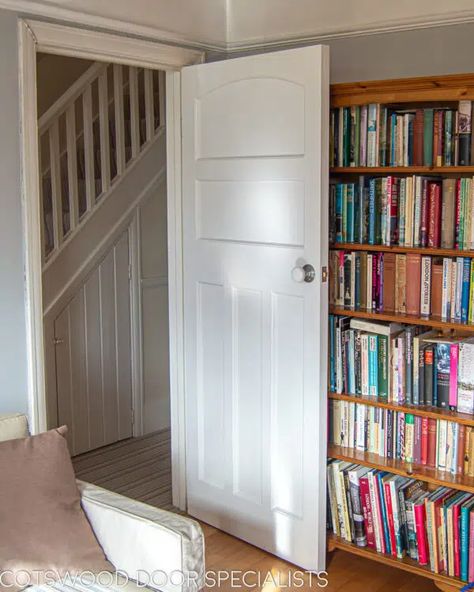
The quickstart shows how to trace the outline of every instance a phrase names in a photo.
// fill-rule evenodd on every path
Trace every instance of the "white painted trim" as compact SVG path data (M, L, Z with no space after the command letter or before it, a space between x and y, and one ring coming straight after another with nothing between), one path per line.
M99 16L80 11L35 0L0 0L0 8L14 11L23 15L50 19L84 27L91 27L126 35L145 38L151 41L181 45L200 51L204 50L228 53L257 50L267 47L286 48L296 45L315 43L320 43L329 39L343 38L401 31L453 25L474 22L474 10L457 11L444 15L427 16L416 19L401 19L380 23L372 23L358 28L332 29L318 29L299 36L283 36L261 39L251 39L229 42L232 25L230 8L231 0L226 0L226 29L223 34L222 42L203 38L199 39L149 26L128 22L118 19Z
M168 72L166 76L166 118L167 140L167 183L168 205L168 254L170 353L171 435L171 449L173 471L172 476L173 506L186 510L186 477L185 450L185 417L184 372L183 279L181 164L181 74Z
M125 35L147 38L151 41L160 41L164 43L177 44L190 47L200 51L207 50L222 50L225 46L225 41L219 42L209 39L198 39L170 31L118 19L94 15L86 12L63 7L49 3L40 2L36 0L0 0L0 8L17 12L22 16L30 16L63 21L72 25L102 29Z
M232 42L228 41L223 49L228 54L256 50L261 50L266 48L274 50L290 48L296 46L315 44L320 44L332 39L340 39L389 33L440 27L474 22L474 9L464 11L457 11L444 15L435 15L416 18L394 19L387 21L369 23L364 26L341 28L343 29L323 27L300 35L283 35L271 37L249 39ZM230 36L231 21L228 25L228 40Z
M47 429L46 414L45 377L43 331L42 276L42 256L39 174L39 160L37 118L36 73L36 49L34 36L26 23L20 20L18 26L19 50L20 114L21 124L21 182L23 217L23 226L25 250L25 277L28 368L28 396L30 429L33 434Z
M41 51L110 62L177 71L184 66L204 60L204 53L125 37L118 35L20 19L18 23L19 31L19 66L22 169L21 173L25 258L25 270L28 366L28 393L30 425L33 434L47 429L45 386L45 367L42 289L41 226L38 145L38 124L36 100L36 52ZM169 264L174 273L170 277L170 288L174 297L181 304L173 307L170 329L170 356L183 355L182 269L181 204L180 180L181 176L179 74L168 75L177 85L171 83L167 91L172 117L168 117L171 156L168 160L168 175L173 181L167 183L171 190L168 196L169 220ZM185 469L183 363L182 359L172 361L179 382L171 391L173 413L172 428L176 435L173 445L172 469L174 494L178 506L185 509ZM10 2L9 8L17 11L25 8L25 2ZM59 10L54 8L56 18Z
M137 203L136 213L129 228L130 244L131 286L131 313L132 325L131 329L132 361L132 400L134 420L132 428L134 437L138 437L142 436L144 432L143 425L143 408L144 404L143 389L143 357L142 304L140 278L141 261L140 252L140 210Z
M32 30L37 44L37 51L48 53L59 53L63 55L95 61L105 61L118 64L165 70L175 70L187 65L203 61L203 52L163 44L147 40L126 37L116 34L78 28L32 20L26 22Z

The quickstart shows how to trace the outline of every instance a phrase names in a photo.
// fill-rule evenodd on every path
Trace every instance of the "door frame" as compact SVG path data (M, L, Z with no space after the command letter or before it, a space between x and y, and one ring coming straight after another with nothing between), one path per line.
M41 216L39 183L37 102L36 89L36 52L66 55L71 57L158 69L166 71L166 99L168 236L169 284L170 381L172 453L173 504L182 509L186 507L184 409L183 306L182 237L181 214L181 139L180 70L183 66L204 62L204 52L96 30L20 18L18 22L21 147L21 188L23 217L28 367L28 398L30 427L33 434L47 429L45 381L45 360L43 326L41 241Z

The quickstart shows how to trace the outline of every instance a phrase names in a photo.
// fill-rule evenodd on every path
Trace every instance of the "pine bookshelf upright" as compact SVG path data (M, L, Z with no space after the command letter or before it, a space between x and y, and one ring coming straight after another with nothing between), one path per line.
M331 86L331 109L372 104L387 105L396 109L411 109L442 106L454 107L462 100L474 101L474 74L467 74L405 79L337 84ZM424 481L432 489L440 485L474 494L474 477L462 475L453 475L448 472L382 457L353 448L349 448L328 444L328 458L352 462L361 465ZM453 177L474 177L474 165L463 166L334 166L330 168L330 177L332 182L357 179L360 174L369 177L423 175L441 179ZM328 550L340 549L432 579L438 588L447 591L460 590L465 584L461 579L442 573L434 573L429 566L420 565L408 557L401 559L350 543L328 532ZM447 334L455 330L467 336L474 336L474 324L443 320L438 317L357 310L332 304L329 309L331 314L376 321L395 322L410 326L425 326L438 329ZM467 426L474 426L474 415L433 407L415 407L371 399L365 399L358 395L333 392L328 384L328 399L360 403L379 408L407 412L435 419L444 419ZM428 255L435 257L457 257L474 258L474 250L468 250L363 244L329 242L330 251L357 251Z

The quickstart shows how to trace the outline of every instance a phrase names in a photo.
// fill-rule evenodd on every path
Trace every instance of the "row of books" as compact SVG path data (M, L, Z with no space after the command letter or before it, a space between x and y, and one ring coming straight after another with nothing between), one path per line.
M330 241L334 243L351 243L411 247L423 247L468 250L474 249L474 180L470 178L449 178L441 180L423 176L397 177L392 176L372 178L360 176L358 182L342 183L331 183L330 188Z
M474 323L474 259L463 257L456 258L424 256L415 253L403 254L357 251L333 250L330 254L329 302L333 305L351 310L363 310L375 312L395 313L439 318L442 320L463 323Z
M330 459L327 468L328 498L328 526L338 536L347 541L400 559L407 556L420 565L427 566L433 573L443 573L466 582L474 581L474 495L446 487L440 487L428 492L425 482L365 467L352 463Z
M331 392L371 397L384 401L403 405L428 406L449 409L468 414L474 414L474 338L442 336L437 330L427 330L422 327L405 326L394 323L384 324L341 316L330 315L329 321L330 349L329 378Z
M472 147L471 125L472 103L467 100L461 100L456 110L448 107L409 109L393 109L386 105L374 104L336 108L331 110L330 119L330 166L352 167L403 166L458 166L474 164L474 151Z
M474 428L450 421L423 417L413 414L351 402L331 399L329 407L330 416L329 429L330 443L336 445L355 449L391 459L448 472L453 475L461 475L474 476Z

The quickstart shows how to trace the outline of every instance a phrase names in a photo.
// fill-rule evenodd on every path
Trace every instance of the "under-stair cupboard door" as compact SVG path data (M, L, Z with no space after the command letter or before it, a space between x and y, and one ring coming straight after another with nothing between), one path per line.
M327 267L329 70L328 47L315 46L183 68L182 80L182 118L185 368L188 512L192 515L306 569L323 570L325 562L325 513L327 288L322 268Z

